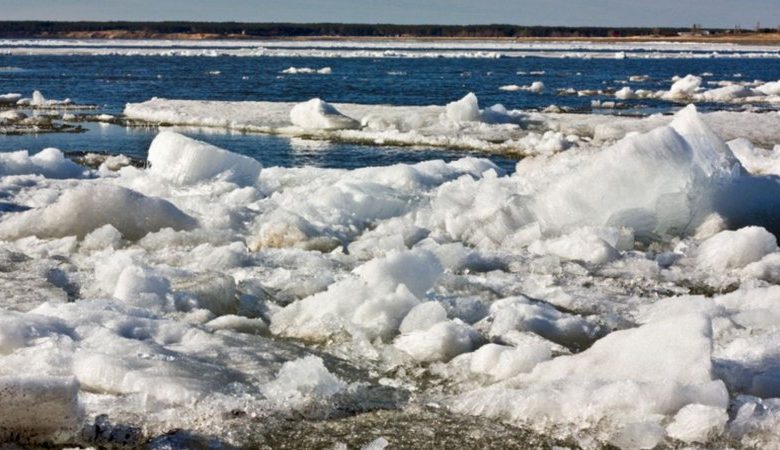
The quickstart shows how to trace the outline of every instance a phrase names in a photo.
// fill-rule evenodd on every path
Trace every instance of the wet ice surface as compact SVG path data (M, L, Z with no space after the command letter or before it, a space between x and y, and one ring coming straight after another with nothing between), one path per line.
M408 106L298 98L268 101L142 99L85 112L72 109L97 101L39 94L5 108L91 127L86 133L15 136L5 140L80 151L98 134L100 145L122 140L122 156L80 156L91 168L79 166L55 148L0 153L0 389L0 440L26 444L169 448L242 447L289 448L361 448L451 446L500 448L577 447L772 447L780 440L780 365L776 347L780 309L780 254L775 237L780 230L779 115L769 107L777 93L771 81L736 83L717 98L739 110L718 110L702 98L713 95L703 73L660 83L645 99L677 110L681 104L705 101L672 114L625 117L497 107L491 96L470 94ZM339 65L282 62L273 75L292 67L302 77L337 77ZM557 95L545 78L544 89L508 90L499 95ZM638 101L633 90L622 92L617 101ZM292 141L305 156L284 156ZM494 153L527 155L517 162ZM638 72L627 83L649 82ZM140 129L117 126L128 118ZM332 66L332 73L310 73Z

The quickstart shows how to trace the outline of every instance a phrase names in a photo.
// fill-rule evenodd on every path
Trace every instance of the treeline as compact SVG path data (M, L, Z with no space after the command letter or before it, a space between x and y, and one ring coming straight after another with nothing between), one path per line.
M221 36L276 37L348 36L353 37L438 37L463 38L562 37L608 37L631 36L673 36L691 28L633 28L530 26L504 25L414 25L315 23L307 24L285 23L193 22L88 22L26 21L0 21L0 37L53 37L77 33L93 33L98 34L112 32L146 35L187 34L204 34Z

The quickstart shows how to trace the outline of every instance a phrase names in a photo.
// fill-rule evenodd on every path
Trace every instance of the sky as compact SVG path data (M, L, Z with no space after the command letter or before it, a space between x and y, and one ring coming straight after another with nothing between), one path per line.
M780 0L280 0L0 0L0 20L99 20L155 21L172 20L267 22L317 22L431 24L483 24L496 23L521 25L687 27L695 23L707 27L733 27L738 25L745 29L753 29L759 21L762 27L777 28L780 24Z

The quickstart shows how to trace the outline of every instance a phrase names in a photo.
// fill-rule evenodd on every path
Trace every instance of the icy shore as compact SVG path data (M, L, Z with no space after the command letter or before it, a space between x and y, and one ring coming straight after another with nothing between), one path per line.
M0 276L4 293L0 314L0 440L48 444L137 445L179 430L229 445L250 446L260 443L258 425L288 418L310 423L337 418L382 417L376 410L407 411L419 418L422 405L451 413L458 421L494 419L550 439L593 449L608 444L627 449L677 445L766 447L780 443L780 369L776 345L780 320L780 252L775 235L780 231L780 190L774 153L753 145L780 142L770 129L742 125L761 115L723 112L701 116L691 105L672 117L618 120L586 116L520 114L496 107L480 109L474 96L444 106L419 108L309 103L290 118L291 104L254 104L156 100L127 107L126 115L151 121L233 127L268 127L268 132L360 133L354 123L385 130L406 120L424 124L404 133L476 140L497 128L520 133L522 123L537 118L570 130L590 126L589 144L552 149L520 161L514 174L506 175L488 160L471 158L349 170L265 167L257 161L172 132L161 132L150 146L148 167L81 169L53 148L32 156L25 152L0 154Z

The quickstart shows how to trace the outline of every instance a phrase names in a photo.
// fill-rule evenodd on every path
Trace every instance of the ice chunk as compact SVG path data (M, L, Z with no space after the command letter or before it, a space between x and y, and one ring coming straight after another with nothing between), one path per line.
M38 442L47 443L66 442L74 437L80 423L82 413L78 400L79 383L73 378L34 376L21 376L17 377L0 377L0 442Z
M360 124L359 122L341 113L332 105L318 98L314 98L306 102L295 105L290 112L290 117L292 124L304 129L317 130L329 130L352 129L359 128Z
M584 225L606 225L633 228L639 237L666 233L676 235L690 233L712 209L711 198L717 191L719 181L728 182L732 177L732 170L739 165L725 144L710 131L697 115L694 107L690 106L679 113L670 126L661 127L642 135L630 136L585 161L574 174L570 174L542 189L534 198L532 207L544 230L565 230Z
M346 389L347 384L327 370L321 358L314 356L309 356L285 363L279 372L275 380L263 386L263 392L269 400L280 407L300 409L311 403L323 402Z
M233 153L203 142L173 132L165 131L157 135L150 146L148 159L151 165L150 173L178 184L187 185L217 179L228 181L241 186L247 186L252 185L256 182L262 167L255 159Z
M736 85L730 85L715 89L713 89L703 92L700 96L702 100L710 102L717 102L726 103L755 95L755 92L751 89L744 86Z
M502 337L515 330L532 332L552 341L568 346L585 346L598 335L599 328L581 316L560 312L551 305L539 302L535 303L524 297L518 296L495 301L490 307L490 314L485 320L489 326L488 335L492 338Z
M403 334L395 339L394 346L407 353L416 360L423 362L442 361L446 362L458 355L472 350L474 344L472 340L473 332L469 326L456 319L452 321L439 322L426 330L418 330Z
M540 93L544 91L545 87L544 83L540 81L533 81L527 88L528 91L536 93Z
M77 335L72 328L59 319L31 314L22 314L14 312L0 310L0 356L10 354L19 349L25 347L32 345L38 340L49 337L60 337L65 336L75 339Z
M53 203L47 206L13 215L0 222L0 239L16 239L26 236L36 236L42 238L73 236L83 237L92 231L107 224L113 225L125 238L133 240L139 239L149 232L168 227L176 229L191 229L197 226L196 221L169 202L160 198L148 197L129 189L107 184L88 184L67 190Z
M616 92L615 95L616 98L622 100L626 100L633 99L637 97L636 93L630 88L630 87L626 86Z
M40 91L37 90L32 93L32 98L22 98L17 101L17 105L22 106L29 106L35 108L51 108L70 105L73 102L67 98L63 100L56 100L46 99Z
M65 158L63 153L59 150L54 148L47 148L36 154L31 156L27 151L20 151L0 154L0 176L32 174L38 174L50 178L79 178L87 172L85 168Z
M700 86L702 81L701 77L690 74L675 81L668 92L664 94L666 98L677 100L683 100L692 97Z
M472 91L461 99L447 104L445 110L446 118L454 122L459 122L480 121L480 111L477 97Z
M116 228L109 224L107 224L94 230L86 235L81 245L81 250L102 250L106 248L116 249L121 245L122 235Z
M775 81L773 82L769 82L756 87L756 90L768 96L772 95L775 96L780 95L780 81Z
M529 246L529 251L541 255L545 255L550 254L558 256L566 260L577 260L586 262L592 264L603 264L617 259L620 255L617 249L607 241L598 233L594 229L585 227L586 228L580 228L569 234L556 238L543 241L537 241ZM630 244L629 248L634 246Z
M205 324L206 327L213 330L227 330L249 334L266 334L268 331L268 327L262 319L258 318L250 318L234 315L224 315L210 321Z
M377 289L393 289L400 283L404 284L415 296L422 297L428 289L432 287L442 273L442 267L435 255L425 250L414 250L402 252L394 252L383 258L373 260L357 268L354 272L369 284Z
M318 69L315 69L307 67L290 67L282 71L283 74L331 74L333 70L329 67L326 67Z
M6 93L8 94L4 94L0 95L0 104L5 105L10 105L14 104L19 100L22 98L22 94L18 93Z
M506 85L499 87L500 90L509 91L526 91L536 93L540 93L544 91L545 87L544 83L540 81L535 81L529 85L525 86L515 85Z
M763 228L755 227L746 227L735 231L725 230L705 240L699 247L697 255L697 264L701 267L709 269L722 270L744 267L749 264L760 260L766 255L778 250L776 237Z
M676 414L672 423L667 426L667 431L670 437L680 440L687 443L706 443L712 438L719 436L724 430L729 415L721 408L698 404L691 404L684 407Z
M119 274L113 296L130 304L151 309L157 309L166 306L166 296L170 291L170 284L168 280L149 269L132 265L127 267Z
M515 348L508 346L491 343L484 345L472 354L470 361L470 370L474 373L489 375L497 380L502 380L530 370L538 364L551 358L551 346L545 343L539 342Z
M312 339L322 339L344 330L354 333L363 333L369 337L390 338L396 333L403 319L411 309L420 302L419 298L437 281L443 270L438 260L430 251L419 250L391 252L385 257L374 259L354 270L353 276L333 284L325 291L292 303L274 315L271 322L271 331L276 334Z
M380 437L366 444L365 446L361 447L361 450L382 450L386 448L390 443L385 437Z
M442 322L447 320L447 313L443 306L437 302L426 302L418 305L411 309L404 319L400 326L399 331L404 334L420 330L426 330L437 323Z

